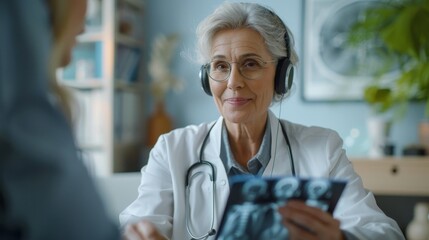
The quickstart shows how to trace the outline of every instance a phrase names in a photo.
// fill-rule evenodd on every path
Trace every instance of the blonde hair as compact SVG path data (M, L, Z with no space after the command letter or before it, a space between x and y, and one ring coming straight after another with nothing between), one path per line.
M61 67L64 56L66 49L66 41L65 37L67 32L67 25L70 20L71 14L69 10L73 0L47 0L48 5L50 9L51 17L51 21L53 36L53 45L51 51L49 66L49 84L63 111L66 116L70 121L72 120L71 99L71 94L63 87L59 84L57 79L56 74L57 69Z

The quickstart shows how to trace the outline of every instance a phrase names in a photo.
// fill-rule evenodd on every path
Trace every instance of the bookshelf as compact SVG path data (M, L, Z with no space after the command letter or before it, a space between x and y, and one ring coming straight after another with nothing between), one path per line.
M97 176L107 176L113 173L138 170L140 166L141 141L142 135L141 129L142 109L142 89L143 81L141 72L143 48L143 31L142 26L145 4L145 0L89 0L85 33L77 37L77 44L73 51L73 61L65 69L59 69L57 74L60 84L70 90L72 96L74 117L73 121L77 144L80 153L90 172Z

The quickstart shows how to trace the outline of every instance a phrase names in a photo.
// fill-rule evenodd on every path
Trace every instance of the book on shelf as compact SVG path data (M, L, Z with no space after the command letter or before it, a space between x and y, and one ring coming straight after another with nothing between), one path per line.
M142 13L144 4L143 1L135 0L131 0L133 1L127 0L129 1L123 1L119 2L118 7L118 29L119 33L130 37L137 40L143 40L143 30L141 23L144 21Z
M134 48L121 45L118 45L117 50L117 56L115 68L115 78L126 83L136 82L138 78L139 67L141 58L141 50L138 48Z
M105 122L103 120L106 116L103 115L106 108L106 102L103 100L102 91L73 91L74 100L74 124L75 134L78 146L83 149L88 148L101 148L105 137L105 132L106 126L104 126Z
M85 29L93 31L101 31L102 25L102 4L101 0L88 0L87 4L87 8L85 24Z
M114 98L114 137L116 141L125 142L131 142L140 139L139 132L140 134L140 117L138 109L140 98L136 94L125 91L117 91Z
M74 81L76 82L96 79L100 79L102 75L102 61L103 57L102 50L102 42L86 42L84 43L80 43L74 48L73 53L73 61L66 67L60 70L59 78L64 81Z

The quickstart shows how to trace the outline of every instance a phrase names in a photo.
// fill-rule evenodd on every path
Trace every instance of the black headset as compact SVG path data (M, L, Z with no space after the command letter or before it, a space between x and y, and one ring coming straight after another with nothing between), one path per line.
M286 26L280 18L273 12L269 10L271 14L277 17L284 27L285 33L284 37L286 46L286 53L287 51L286 57L279 59L277 65L276 69L274 87L275 93L282 95L286 94L292 86L294 73L294 67L290 59L291 56L290 39ZM210 96L212 96L212 94L209 83L209 77L206 69L207 65L202 65L200 69L199 75L204 92Z

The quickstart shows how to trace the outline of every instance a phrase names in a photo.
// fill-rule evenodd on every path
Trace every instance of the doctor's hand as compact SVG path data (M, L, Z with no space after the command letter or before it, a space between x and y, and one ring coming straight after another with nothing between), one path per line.
M289 232L289 239L292 240L304 239L309 240L323 239L330 240L344 240L345 238L340 228L340 222L332 217L332 215L318 208L309 206L301 201L291 200L284 206L279 208L279 212L283 218L283 223Z
M148 221L144 220L141 221L133 224L126 225L122 240L165 240L168 239L164 237L157 229L153 224Z

